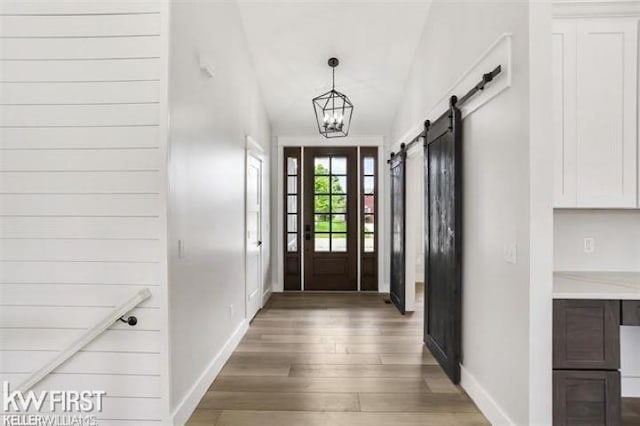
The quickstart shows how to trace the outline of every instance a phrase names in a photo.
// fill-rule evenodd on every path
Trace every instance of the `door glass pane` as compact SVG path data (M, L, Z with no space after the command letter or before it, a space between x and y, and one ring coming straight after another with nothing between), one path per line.
M293 157L288 157L287 160L287 174L290 175L296 175L297 173L298 166L297 165L297 158Z
M297 250L297 234L287 234L287 251L290 252L296 252Z
M346 157L332 157L331 160L331 174L334 175L346 175L347 173L347 164Z
M364 179L364 193L367 194L373 194L374 192L374 177L370 176L365 176Z
M346 215L342 214L337 214L339 215L332 215L331 231L335 233L336 232L346 232L347 228Z
M291 195L287 197L287 212L290 213L297 213L297 196L293 195Z
M316 194L329 194L330 192L330 185L329 187L330 177L328 176L315 176L314 181L314 190Z
M319 213L329 213L329 196L325 195L314 196L314 212Z
M364 195L364 200L363 207L364 213L374 213L375 203L375 199L373 195L366 195L365 197Z
M327 214L317 214L315 215L314 216L314 228L315 232L330 232L329 215Z
M372 157L365 157L364 160L364 175L373 175L375 170L374 165L374 158Z
M315 251L318 252L326 252L330 250L330 241L329 236L332 234L326 233L316 233L315 236L314 240L315 246Z
M341 194L346 193L347 189L347 177L345 176L338 176L336 177L332 177L332 193L339 194Z
M368 233L364 235L364 252L374 252L374 234Z
M347 242L347 233L331 233L331 252L346 252L347 246L346 248Z
M316 157L314 160L314 171L316 175L329 175L329 158L327 157Z
M288 232L297 232L297 215L295 214L289 214L287 217L287 228Z
M347 200L345 195L338 195L336 196L331 196L331 212L334 213L345 213L346 211L346 204Z
M295 176L291 176L287 178L287 193L292 194L296 194L297 192L297 177Z
M374 232L375 230L375 222L374 215L372 215L368 214L364 216L364 228L365 232Z

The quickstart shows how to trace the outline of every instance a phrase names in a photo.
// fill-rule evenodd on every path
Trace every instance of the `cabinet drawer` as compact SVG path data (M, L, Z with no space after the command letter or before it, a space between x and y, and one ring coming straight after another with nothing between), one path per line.
M554 426L563 425L621 425L621 408L620 375L619 371L580 371L562 370L553 372L553 422Z
M623 300L622 303L622 325L640 326L640 300Z
M620 301L606 300L587 300L559 299L554 301L553 310L553 369L586 369L617 370L620 366Z

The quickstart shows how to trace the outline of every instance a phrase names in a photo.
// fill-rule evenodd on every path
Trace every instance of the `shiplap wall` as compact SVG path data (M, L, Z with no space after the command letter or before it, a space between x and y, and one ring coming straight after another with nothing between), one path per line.
M132 425L159 423L167 419L166 302L166 133L166 11L160 1L122 2L87 0L68 2L1 2L0 16L0 380L8 380L16 386L119 303L143 287L150 287L153 296L134 311L139 321L135 328L119 322L34 388L37 389L105 390L104 411L96 414L101 424Z

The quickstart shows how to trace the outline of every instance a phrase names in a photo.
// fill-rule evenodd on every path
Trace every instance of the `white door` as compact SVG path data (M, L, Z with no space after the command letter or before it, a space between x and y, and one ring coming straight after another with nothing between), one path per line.
M262 190L261 181L262 183L262 161L249 153L247 157L246 212L246 316L250 321L256 314L261 307L262 289Z

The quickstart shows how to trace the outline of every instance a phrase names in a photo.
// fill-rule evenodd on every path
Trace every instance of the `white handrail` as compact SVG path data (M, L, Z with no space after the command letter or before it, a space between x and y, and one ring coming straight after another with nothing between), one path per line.
M35 372L15 390L26 392L43 379L49 374L101 334L128 312L135 308L139 304L150 297L151 293L148 288L144 288L127 300L118 306L112 311L76 340L65 349L59 353L44 366Z

